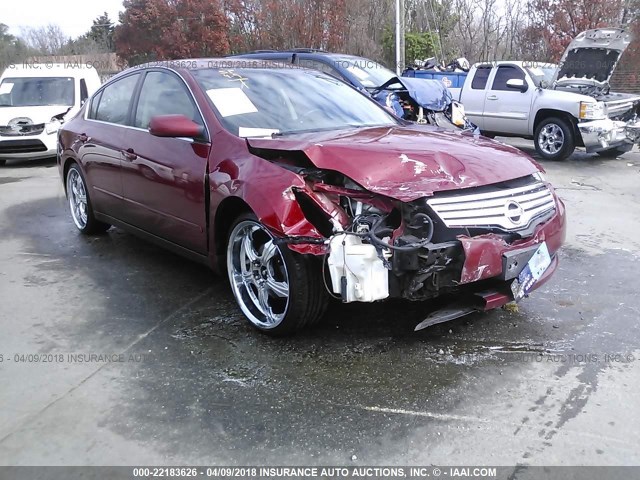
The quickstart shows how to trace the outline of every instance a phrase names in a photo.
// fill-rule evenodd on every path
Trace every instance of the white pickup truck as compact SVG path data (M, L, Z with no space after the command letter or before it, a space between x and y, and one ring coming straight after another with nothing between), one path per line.
M576 146L584 146L587 152L594 152L606 157L614 157L632 149L634 144L640 143L640 95L609 92L609 81L619 59L631 40L631 34L621 29L607 28L586 31L577 36L570 44L558 65L516 61L505 61L477 64L472 67L461 89L451 89L452 95L463 103L468 117L487 136L509 136L533 139L540 157L551 160L562 160L571 155Z

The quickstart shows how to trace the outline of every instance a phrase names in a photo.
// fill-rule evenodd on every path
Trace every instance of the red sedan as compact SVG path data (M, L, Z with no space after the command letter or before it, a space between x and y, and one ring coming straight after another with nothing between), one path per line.
M75 225L84 234L104 233L113 224L228 274L232 291L243 313L254 327L269 334L285 334L315 323L323 316L329 294L346 302L372 302L394 297L423 301L447 293L457 294L465 309L491 309L526 296L547 280L557 266L557 254L565 235L564 206L544 177L541 168L523 152L478 136L406 123L341 81L320 72L244 60L190 60L128 69L104 84L76 116L65 124L59 135L58 162Z

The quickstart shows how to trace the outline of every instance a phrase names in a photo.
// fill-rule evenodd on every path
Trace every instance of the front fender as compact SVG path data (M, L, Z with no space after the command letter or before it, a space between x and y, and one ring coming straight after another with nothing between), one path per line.
M306 237L320 240L324 239L313 224L306 218L294 194L294 189L306 190L306 184L300 176L290 171L259 158L250 158L241 162L223 161L209 176L211 205L220 205L226 198L233 197L241 199L270 231L275 237ZM324 252L323 246L316 244L288 245L293 250L303 253L319 254ZM241 174L244 170L251 170L251 175Z

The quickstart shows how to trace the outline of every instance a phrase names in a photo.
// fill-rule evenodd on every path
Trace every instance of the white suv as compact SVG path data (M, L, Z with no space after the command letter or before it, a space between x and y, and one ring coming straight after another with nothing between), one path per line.
M88 66L37 63L12 66L4 71L0 79L0 165L5 164L7 159L31 159L55 156L57 152L57 132L64 121L76 115L83 104L101 84L100 78L95 68Z

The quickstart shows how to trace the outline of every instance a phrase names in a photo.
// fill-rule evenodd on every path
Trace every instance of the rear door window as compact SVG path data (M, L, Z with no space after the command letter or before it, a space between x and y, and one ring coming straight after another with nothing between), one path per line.
M140 74L134 74L118 80L104 88L100 96L93 101L98 100L98 104L95 113L95 120L122 125L127 125L130 106Z

